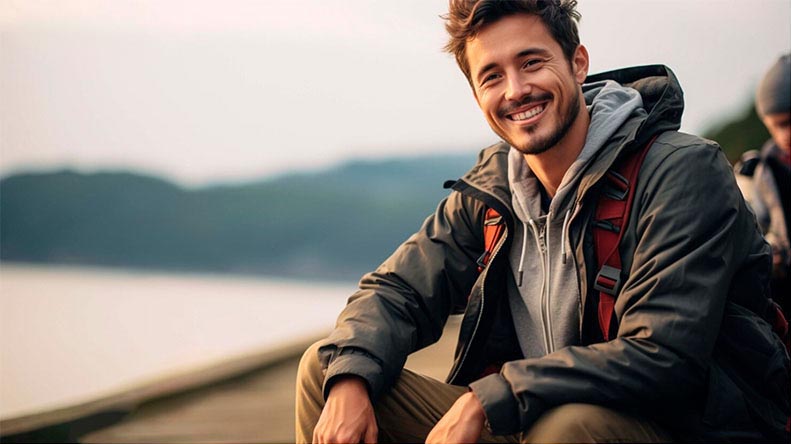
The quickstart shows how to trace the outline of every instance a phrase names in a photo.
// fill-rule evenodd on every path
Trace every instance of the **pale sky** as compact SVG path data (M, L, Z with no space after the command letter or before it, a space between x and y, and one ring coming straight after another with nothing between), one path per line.
M321 168L354 157L376 158L432 152L470 152L472 161L477 150L498 140L486 124L454 59L440 50L446 39L440 14L446 12L447 0L225 0L221 1L189 0L0 0L0 174L66 167L84 170L125 169L158 175L190 185L247 180L291 170ZM591 73L638 64L664 63L676 72L685 91L686 109L682 129L695 134L741 111L752 99L753 90L763 71L791 46L791 0L580 0L581 36L591 55Z

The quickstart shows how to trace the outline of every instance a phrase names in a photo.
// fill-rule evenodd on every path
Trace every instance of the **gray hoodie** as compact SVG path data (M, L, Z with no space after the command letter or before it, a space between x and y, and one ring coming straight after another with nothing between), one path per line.
M581 296L578 275L568 239L568 226L574 210L573 203L581 173L604 144L629 117L638 114L646 115L640 94L632 88L624 87L613 81L604 81L587 86L585 94L594 99L588 109L591 119L584 147L578 157L565 174L546 214L541 207L540 183L518 150L510 148L508 178L512 194L512 205L519 222L515 226L515 234L510 253L510 264L518 285L521 298L511 297L509 301L520 346L526 358L539 357L564 347L580 343Z

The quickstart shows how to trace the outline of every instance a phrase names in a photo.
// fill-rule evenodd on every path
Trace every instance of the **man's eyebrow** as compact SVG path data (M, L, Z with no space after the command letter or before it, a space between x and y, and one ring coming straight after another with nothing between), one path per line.
M528 48L521 51L514 58L522 58L527 56L534 55L548 56L550 53L549 51L543 48L538 48L534 47L532 48ZM479 79L481 75L498 66L498 65L495 61L484 66L476 72L476 79Z
M516 58L520 58L531 55L536 55L547 56L551 53L546 49L542 48L528 48L526 49L521 51L517 54Z

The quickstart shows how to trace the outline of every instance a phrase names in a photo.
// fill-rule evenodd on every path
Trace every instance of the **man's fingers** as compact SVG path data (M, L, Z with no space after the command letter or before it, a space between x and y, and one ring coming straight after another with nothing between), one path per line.
M363 436L359 433L344 431L333 433L322 433L314 434L313 444L329 444L352 443L358 443L362 441ZM366 439L365 443L369 442ZM375 443L375 438L374 441L370 441Z
M377 443L378 437L378 429L375 423L370 425L366 430L365 435L363 438L365 444L373 444Z
M376 443L378 438L378 429L375 418L371 413L370 416L359 421L350 423L327 415L327 418L321 418L314 430L312 444L329 444L352 443ZM321 414L324 416L325 412Z

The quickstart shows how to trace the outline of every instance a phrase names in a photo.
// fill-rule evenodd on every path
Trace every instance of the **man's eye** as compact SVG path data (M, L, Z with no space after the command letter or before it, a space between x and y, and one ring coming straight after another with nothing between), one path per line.
M486 75L481 82L481 85L483 85L498 78L499 78L499 74L494 73Z
M539 59L527 59L523 64L523 69L534 68L542 61Z

